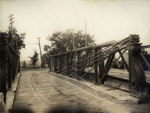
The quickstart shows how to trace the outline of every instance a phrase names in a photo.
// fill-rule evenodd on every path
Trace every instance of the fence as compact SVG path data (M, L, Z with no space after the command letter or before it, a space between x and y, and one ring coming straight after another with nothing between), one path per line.
M4 97L4 102L6 102L6 95L7 91L11 89L12 87L12 83L14 82L15 78L18 73L19 71L20 73L20 55L18 49L18 43L17 38L12 36L12 33L6 34L8 33L0 33L0 92L3 93Z

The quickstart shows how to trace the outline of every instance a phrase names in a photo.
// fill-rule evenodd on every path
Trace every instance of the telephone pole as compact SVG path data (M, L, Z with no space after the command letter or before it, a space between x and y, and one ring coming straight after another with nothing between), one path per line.
M15 14L11 14L8 18L10 18L9 21L10 21L9 25L11 25L7 27L11 28L8 30L10 30L11 40L12 45L14 46L13 34L12 30L13 32L13 23L16 22L12 20L14 19L13 16Z
M41 67L43 70L42 59L42 55L40 42L40 37L37 38L39 43L38 42L40 51L41 63Z
M14 19L13 16L15 14L11 14L8 18L11 18L9 19L10 23L9 22L10 26L9 25L10 28L12 33L12 31L13 23L16 22L12 20Z
M40 37L36 38L38 39L38 43L29 43L32 44L38 44L39 46L40 53L41 63L41 67L43 70L42 59L42 55L40 42Z
M85 48L87 45L87 21L85 17Z
M72 41L73 45L73 51L75 47L74 42L74 30L76 29L71 28L66 31L72 31L73 39L73 43Z

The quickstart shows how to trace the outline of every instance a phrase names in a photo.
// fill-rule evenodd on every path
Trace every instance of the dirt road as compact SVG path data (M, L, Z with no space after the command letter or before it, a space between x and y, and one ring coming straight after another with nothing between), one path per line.
M35 113L46 113L46 112L50 113L54 110L59 110L63 109L65 113L68 113L72 111L77 112L81 111L87 113L87 112L92 113L122 113L141 112L141 113L148 108L148 105L144 105L143 108L140 106L133 103L122 101L116 98L109 96L105 95L103 92L99 92L85 85L78 81L71 78L69 78L65 76L52 73L49 72L44 70L44 71L39 70L41 71L36 70L38 71L23 71L21 75L14 102L13 109L20 108L26 108L33 111Z

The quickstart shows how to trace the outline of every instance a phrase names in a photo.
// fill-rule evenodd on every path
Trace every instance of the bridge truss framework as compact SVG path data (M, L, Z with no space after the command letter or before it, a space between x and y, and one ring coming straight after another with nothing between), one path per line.
M94 77L93 79L95 83L95 85L102 84L106 81L107 75L110 69L116 64L117 64L119 59L121 58L123 63L124 63L125 68L128 70L129 74L129 88L130 94L135 95L137 95L140 85L142 85L146 83L146 79L144 70L141 63L141 56L143 56L142 52L142 48L146 47L148 46L141 46L141 43L139 43L139 35L133 34L135 35L131 35L128 37L118 41L113 41L97 45L85 47L74 50L59 54L53 55L50 56L50 71L55 72L61 73L64 75L80 80L89 80L89 78L88 74L93 70L94 70ZM125 60L124 55L125 52L128 52L128 62ZM117 59L115 54L119 54ZM147 62L146 60L143 61Z

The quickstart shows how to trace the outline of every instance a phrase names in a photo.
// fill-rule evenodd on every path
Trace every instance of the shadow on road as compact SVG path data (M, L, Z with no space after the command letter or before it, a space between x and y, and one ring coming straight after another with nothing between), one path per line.
M51 109L45 112L46 113L89 113L88 108L87 111L84 109L79 108L75 109L74 109L67 107L54 107L56 108L51 108ZM26 108L20 107L22 108L13 109L8 112L10 113L34 113L31 109L27 108ZM95 112L98 113L103 113L99 111L100 112Z

